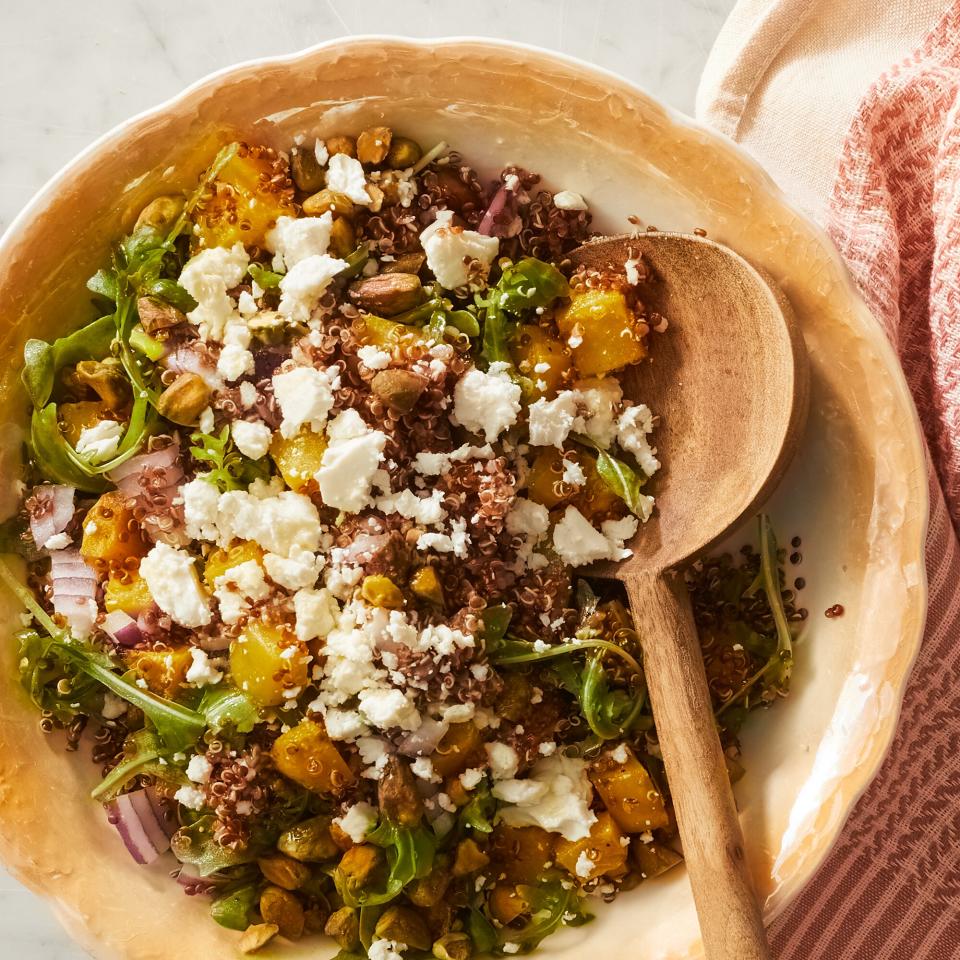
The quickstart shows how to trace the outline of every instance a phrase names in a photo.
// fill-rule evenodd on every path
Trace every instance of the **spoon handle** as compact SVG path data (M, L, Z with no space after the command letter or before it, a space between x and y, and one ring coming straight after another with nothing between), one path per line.
M699 641L683 576L669 571L660 575L639 574L624 579L644 655L644 670L665 767L673 799L689 877L695 901L707 960L770 960L762 918L745 861L743 837L729 779L716 730Z

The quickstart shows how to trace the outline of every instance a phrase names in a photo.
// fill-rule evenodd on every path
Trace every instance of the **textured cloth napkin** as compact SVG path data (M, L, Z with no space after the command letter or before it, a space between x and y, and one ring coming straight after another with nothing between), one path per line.
M927 550L930 607L923 645L908 687L895 742L876 780L854 809L830 858L799 899L775 923L770 933L777 960L954 960L960 956L960 517L960 0L757 0L740 0L712 51L698 94L698 116L744 144L793 198L824 225L841 252L866 301L898 351L922 421L929 453L931 513Z

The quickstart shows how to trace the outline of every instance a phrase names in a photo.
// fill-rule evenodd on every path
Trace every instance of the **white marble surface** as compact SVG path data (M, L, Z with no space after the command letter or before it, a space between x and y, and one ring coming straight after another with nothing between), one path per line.
M0 88L6 92L0 111L0 229L4 228L45 180L93 139L130 116L170 96L203 75L237 61L293 51L320 41L352 34L377 33L418 36L483 35L538 44L589 60L622 74L680 110L692 111L694 92L707 52L735 0L472 0L291 0L231 0L230 4L199 0L100 0L95 4L64 0L18 4L3 2L4 36L0 44ZM68 941L45 904L0 870L0 925L3 956L25 960L80 960L87 955Z

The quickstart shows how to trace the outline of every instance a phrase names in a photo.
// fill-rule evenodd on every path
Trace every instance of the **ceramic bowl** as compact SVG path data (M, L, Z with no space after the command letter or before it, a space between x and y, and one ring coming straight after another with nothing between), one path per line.
M801 324L812 364L812 407L800 454L768 505L782 538L803 537L803 604L811 612L799 635L793 694L747 724L743 738L746 774L736 786L750 864L771 919L785 908L824 861L854 802L871 781L893 736L904 686L921 637L925 606L923 543L927 513L926 476L918 422L894 353L858 296L826 236L791 207L764 173L731 142L668 110L628 82L586 64L540 50L484 40L407 41L389 38L359 38L328 43L291 56L242 64L201 81L173 100L118 127L80 155L36 196L0 242L2 340L2 476L12 477L18 464L24 399L16 385L22 344L27 336L49 336L91 315L83 282L107 257L110 240L129 227L141 205L175 181L186 187L219 143L238 135L284 148L296 133L324 135L384 122L429 144L444 138L487 174L512 161L588 198L599 230L623 232L630 214L659 228L687 231L699 226L771 274L790 299ZM16 684L11 644L6 637L0 681L0 857L26 885L50 897L59 917L94 957L145 960L232 955L236 936L211 923L203 898L186 898L164 869L136 867L88 792L97 779L93 767L39 732L36 714ZM702 955L687 876L679 869L598 909L595 923L550 938L543 949L554 957L604 956L614 958L682 958ZM270 946L265 956L320 957L315 943ZM3 630L16 623L14 607L4 596ZM844 616L827 620L824 610L842 603Z

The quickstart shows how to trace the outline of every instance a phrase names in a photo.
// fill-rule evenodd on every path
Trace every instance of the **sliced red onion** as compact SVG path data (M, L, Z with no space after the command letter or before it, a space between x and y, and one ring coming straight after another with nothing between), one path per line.
M161 800L158 793L154 787L146 787L145 792L157 819L167 837L172 837L179 827L172 809L169 805L165 805Z
M180 453L179 443L173 442L163 447L135 456L110 472L109 477L115 484L129 476L139 474L145 469L164 469L176 464Z
M51 538L64 531L73 517L75 488L71 486L50 484L43 484L33 488L32 495L37 504L38 517L30 517L30 529L36 546L41 549Z
M96 572L86 564L76 549L65 549L51 552L51 581L53 606L55 611L65 617L73 632L80 636L85 636L90 632L97 615L97 602L98 579Z
M418 729L409 733L400 740L397 745L398 752L406 756L426 756L434 752L437 746L449 728L449 724L444 721L428 718L423 721Z
M481 234L491 236L496 216L503 211L506 201L508 192L505 183L499 189L494 196L478 226L477 231Z
M218 886L215 882L201 876L197 867L191 864L183 864L177 876L177 882L185 891L190 896L206 894L214 890Z
M134 860L138 863L145 865L152 863L164 852L170 848L170 840L145 790L142 789L131 793L123 794L105 806L109 822L115 826Z
M102 623L102 628L111 638L115 643L125 647L133 647L142 641L142 635L136 620L122 610L116 610L106 614Z
M132 458L116 470L111 472L110 477L126 497L137 502L144 515L142 523L144 531L155 541L161 539L179 545L187 541L182 528L182 507L173 504L185 474L179 462L180 446L175 438L165 445Z
M189 343L177 346L175 350L164 359L164 364L168 369L177 374L188 372L200 376L211 390L223 389L223 381L217 372L215 362L205 345L198 346L199 341L193 341Z

